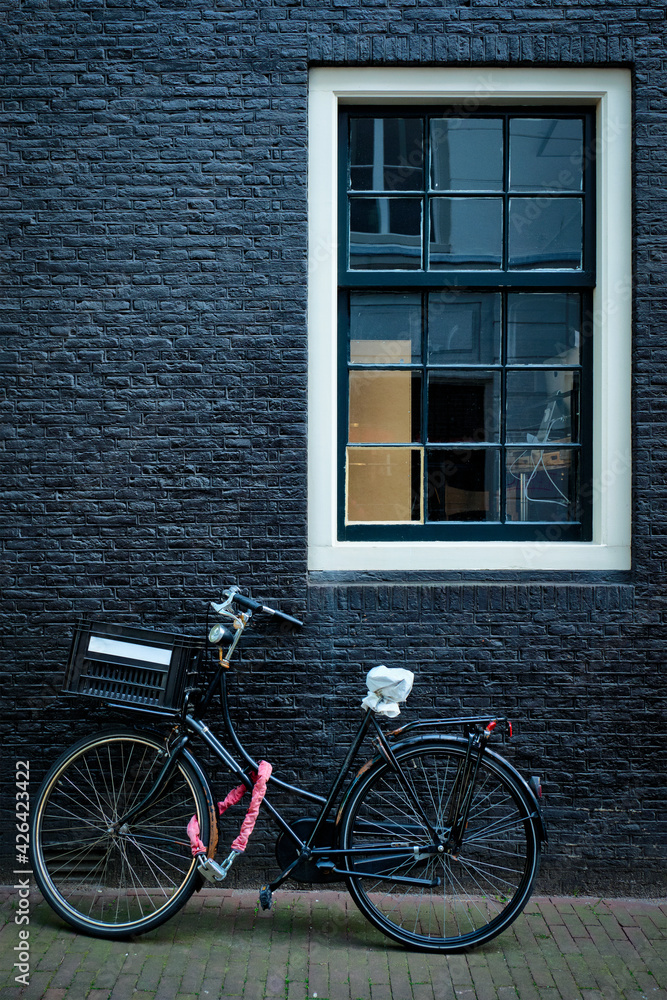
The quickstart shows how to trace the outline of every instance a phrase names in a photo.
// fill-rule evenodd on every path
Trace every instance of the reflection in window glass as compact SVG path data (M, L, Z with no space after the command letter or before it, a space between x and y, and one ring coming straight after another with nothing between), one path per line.
M430 293L428 299L428 359L430 363L447 364L496 364L500 361L501 307L501 294L493 292L458 292L455 288Z
M433 521L493 521L499 519L499 452L491 449L446 450L428 449L427 490L428 520Z
M430 373L428 381L428 441L433 442L470 442L477 443L499 440L500 422L500 372L466 371L457 370L452 372Z
M579 412L579 373L563 369L551 370L507 372L506 427L507 442L547 443L555 441L569 443L578 439Z
M502 226L503 204L501 198L453 198L439 197L431 200L430 263L431 269L452 268L494 269L500 267L502 262Z
M409 371L362 371L350 371L349 422L349 441L354 443L369 442L410 442L419 440L421 374Z
M350 118L350 189L357 190L397 191L418 190L423 186L423 151L422 120L414 118Z
M380 364L396 364L418 362L421 357L421 295L412 293L350 293L350 359L351 363Z
M419 269L421 265L421 217L422 207L420 199L393 198L353 198L350 202L350 267L354 269Z
M583 340L594 289L594 205L588 201L595 173L586 164L584 141L594 130L594 114L580 107L483 106L470 113L431 106L354 107L341 111L341 153L347 157L347 171L340 178L341 233L339 446L339 538L347 540L465 538L538 538L551 531L571 540L591 538L590 492L582 481L592 467L592 345Z
M577 520L575 499L577 478L577 451L565 448L530 448L526 449L508 449L506 456L506 515L508 521L526 521L566 522Z
M432 120L430 128L431 148L431 185L434 190L455 191L469 191L476 190L501 191L503 187L503 124L501 119L450 118Z
M417 521L422 519L420 491L422 460L422 450L417 448L397 448L349 447L347 451L346 518L348 522L394 522Z
M579 198L544 198L511 198L509 206L509 266L515 268L542 268L579 269L582 265L582 249L583 227L582 204Z
M576 365L580 363L580 320L581 308L580 295L576 293L509 293L508 298L508 362L522 364L559 364Z
M510 120L510 189L516 191L581 191L583 182L583 124L582 120L554 119L529 119L515 118Z

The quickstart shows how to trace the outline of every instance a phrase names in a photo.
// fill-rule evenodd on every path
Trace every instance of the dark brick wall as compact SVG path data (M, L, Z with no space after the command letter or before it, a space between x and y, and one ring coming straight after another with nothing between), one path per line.
M664 611L666 438L665 149L666 18L663 0L648 2L389 2L190 0L2 0L1 289L4 524L2 718L5 763L30 756L35 782L58 750L95 722L51 695L62 677L70 622L80 612L99 612L115 620L183 627L202 622L203 601L232 579L307 616L302 640L264 630L248 647L233 698L247 692L240 711L248 741L290 771L328 775L336 745L355 722L366 668L379 660L417 669L417 685L406 713L494 707L516 717L519 736L508 752L524 771L544 775L552 837L543 886L649 892L665 855L660 715ZM634 569L623 576L429 575L308 580L306 568L306 113L308 65L321 64L623 65L633 68L635 84ZM3 808L12 804L6 775Z

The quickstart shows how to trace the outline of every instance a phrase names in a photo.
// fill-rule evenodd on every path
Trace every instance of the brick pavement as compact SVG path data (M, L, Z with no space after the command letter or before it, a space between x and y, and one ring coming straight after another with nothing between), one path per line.
M401 950L368 925L344 892L277 892L272 912L259 911L255 891L203 890L175 918L157 930L130 942L107 942L75 934L65 927L34 890L30 902L31 984L26 988L15 985L13 965L19 928L14 921L16 894L2 890L0 894L0 1000L218 1000L307 1000L535 1000L667 1000L667 902L536 897L509 930L490 943L465 955L433 956Z

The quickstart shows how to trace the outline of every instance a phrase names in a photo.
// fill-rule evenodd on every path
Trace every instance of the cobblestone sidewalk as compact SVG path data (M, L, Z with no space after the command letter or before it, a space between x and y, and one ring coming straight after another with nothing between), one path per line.
M150 934L129 942L108 942L74 934L61 923L34 889L30 902L30 983L26 988L15 983L18 936L16 892L1 890L0 895L0 998L6 1000L232 1000L517 1000L667 1000L667 903L573 898L534 898L510 929L490 943L466 955L437 957L401 950L368 925L344 893L330 892L277 892L272 912L258 911L256 892L208 890L193 898L174 919Z

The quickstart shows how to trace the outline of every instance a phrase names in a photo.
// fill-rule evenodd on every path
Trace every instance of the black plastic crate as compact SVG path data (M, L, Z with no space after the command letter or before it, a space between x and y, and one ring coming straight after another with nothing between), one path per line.
M185 691L195 685L201 655L205 645L205 639L120 625L82 620L76 627L68 664L64 688L65 692L103 700L157 708L178 710L182 707Z

